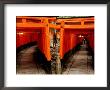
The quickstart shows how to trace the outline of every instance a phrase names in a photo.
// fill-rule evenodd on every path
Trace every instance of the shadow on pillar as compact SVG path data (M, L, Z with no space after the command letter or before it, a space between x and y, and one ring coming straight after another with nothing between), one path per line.
M45 56L37 46L33 55L33 58L35 59L33 59L36 64L37 65L38 65L44 70L46 70L44 71L48 74L51 74L51 61L48 61L46 57Z

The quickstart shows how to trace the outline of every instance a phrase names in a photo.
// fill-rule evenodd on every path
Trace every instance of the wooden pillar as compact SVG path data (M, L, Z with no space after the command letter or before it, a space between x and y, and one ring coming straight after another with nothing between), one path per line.
M60 36L60 59L64 58L63 57L63 53L64 54L63 50L64 38L64 27L63 29L64 22L61 23Z
M75 34L71 34L70 38L71 37L70 41L71 40L70 46L71 48L69 49L73 49L77 44L76 39L77 41L77 38Z
M44 30L45 37L42 38L45 38L44 42L44 46L43 44L44 48L44 52L48 61L52 60L51 59L50 50L50 36L48 23L48 19L45 19L46 27L45 28L45 32Z
M71 41L70 45L70 49L74 48L73 47L73 34L71 34L70 37L70 41Z
M39 33L38 40L38 46L43 53L45 54L44 51L44 43L45 45L44 40L45 39L44 36L45 38L44 30L41 30L41 33Z

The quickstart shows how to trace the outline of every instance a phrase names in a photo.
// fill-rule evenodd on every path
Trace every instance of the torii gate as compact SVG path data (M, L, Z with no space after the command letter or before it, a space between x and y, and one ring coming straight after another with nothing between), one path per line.
M38 37L39 38L39 42L38 42L40 50L44 53L48 61L52 60L51 59L50 48L50 37L51 35L50 28L55 28L53 29L59 30L60 34L60 59L62 59L65 53L72 48L74 48L77 43L78 39L76 35L80 34L84 33L82 34L88 34L92 36L88 37L88 40L91 41L90 44L93 49L94 47L94 17L82 18L63 19L58 19L55 17L34 17L18 16L17 19L22 19L20 20L22 21L18 20L16 26L17 32L23 31L26 32L31 30L32 32L39 31L40 33ZM55 22L57 24L55 24L51 22Z

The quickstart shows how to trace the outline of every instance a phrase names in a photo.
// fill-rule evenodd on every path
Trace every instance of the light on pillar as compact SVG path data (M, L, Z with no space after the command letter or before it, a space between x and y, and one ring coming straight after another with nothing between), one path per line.
M16 34L22 35L25 33L22 32L20 32Z
M81 35L77 36L81 38L82 36Z
M80 35L77 37L81 37L80 38L85 36Z
M22 31L21 33L18 34L23 35Z

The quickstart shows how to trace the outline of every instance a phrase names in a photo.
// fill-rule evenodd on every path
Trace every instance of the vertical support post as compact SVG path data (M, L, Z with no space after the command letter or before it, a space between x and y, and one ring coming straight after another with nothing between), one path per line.
M73 47L73 34L71 34L70 37L71 42L70 45L70 49L74 48Z
M42 33L42 38L43 42L42 40L42 46L43 48L42 49L45 55L46 55L45 47L46 45L45 41L46 39L46 33L44 28L44 31ZM46 28L46 27L45 26L45 28Z
M50 49L50 35L49 30L48 19L45 19L45 22L47 26L45 28L45 38L44 36L45 40L44 39L45 43L45 45L44 43L45 49L44 50L46 51L44 51L47 59L50 60L51 60Z
M64 35L63 37L64 33L64 29L62 27L60 30L60 59L63 59L63 43Z
M64 22L61 23L60 36L60 59L64 58L63 57L63 48L64 36L64 30L63 25L64 27Z

